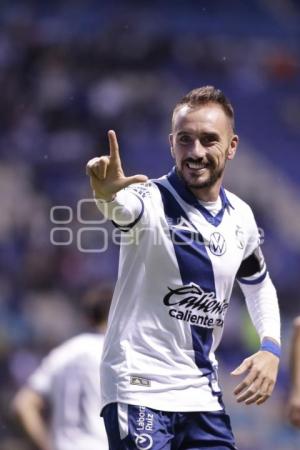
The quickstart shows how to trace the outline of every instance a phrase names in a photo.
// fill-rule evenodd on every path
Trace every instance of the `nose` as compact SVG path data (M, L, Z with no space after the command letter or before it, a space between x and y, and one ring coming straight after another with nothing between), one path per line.
M206 149L201 143L198 139L196 141L195 139L193 153L195 157L199 158L203 158L206 154Z

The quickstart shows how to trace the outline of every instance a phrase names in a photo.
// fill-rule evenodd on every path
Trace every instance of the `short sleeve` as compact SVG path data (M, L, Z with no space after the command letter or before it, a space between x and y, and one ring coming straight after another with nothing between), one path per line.
M52 382L55 371L55 367L53 353L51 353L43 359L40 365L31 375L27 381L27 385L32 389L45 397L49 396L51 390Z

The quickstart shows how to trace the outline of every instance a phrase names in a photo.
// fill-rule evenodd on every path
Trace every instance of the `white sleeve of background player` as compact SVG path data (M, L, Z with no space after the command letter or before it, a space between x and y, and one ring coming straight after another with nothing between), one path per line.
M96 204L98 208L105 217L110 220L123 231L127 231L133 227L141 218L144 212L144 203L141 197L139 196L129 188L130 189L124 189L118 192L115 198L111 202L107 202L99 199L95 199Z
M280 316L277 295L275 288L268 273L260 283L252 284L239 283L240 286L245 298L247 306L252 322L256 329L261 341L262 341L264 337L269 337L275 339L280 345Z
M27 385L33 390L38 393L46 397L50 394L54 370L54 366L51 352L48 356L43 359L40 365L32 374L27 381Z

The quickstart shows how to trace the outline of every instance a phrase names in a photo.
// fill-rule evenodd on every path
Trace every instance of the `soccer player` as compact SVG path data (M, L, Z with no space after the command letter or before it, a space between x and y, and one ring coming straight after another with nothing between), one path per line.
M294 320L294 330L291 345L290 365L291 375L291 383L290 394L288 404L288 414L291 424L297 427L300 427L300 316Z
M238 144L238 137L235 133L233 108L222 92L210 85L190 91L174 108L170 138L171 153L176 165L166 176L150 181L143 175L126 177L122 169L116 133L112 130L108 132L110 155L91 159L86 166L98 208L121 230L121 242L119 272L111 307L101 366L102 410L111 450L148 449L159 450L236 449L229 418L225 412L217 374L217 363L214 353L220 341L234 281L237 279L244 293L251 318L261 339L261 345L257 352L243 361L232 373L245 376L234 391L238 402L262 404L271 395L277 375L280 351L280 321L276 292L268 274L263 256L259 246L259 233L250 207L242 200L222 187L225 164L234 158Z
M107 450L108 446L106 434L102 418L99 417L100 397L99 369L107 317L111 297L109 289L102 290L93 289L87 293L83 301L83 309L91 327L89 331L72 338L53 350L44 359L41 364L30 377L26 385L17 394L13 402L13 409L29 437L40 450ZM49 405L50 409L51 419L51 428L50 430L43 414Z

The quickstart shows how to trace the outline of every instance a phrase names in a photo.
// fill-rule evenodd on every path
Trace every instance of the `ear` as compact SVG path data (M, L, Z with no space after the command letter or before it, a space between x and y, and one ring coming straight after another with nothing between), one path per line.
M173 139L174 137L172 133L170 134L169 135L169 139L171 154L173 158L175 158L174 151L173 143Z
M228 160L232 160L234 157L238 146L239 140L239 139L238 135L233 135L231 139L230 145L228 150L227 157Z

